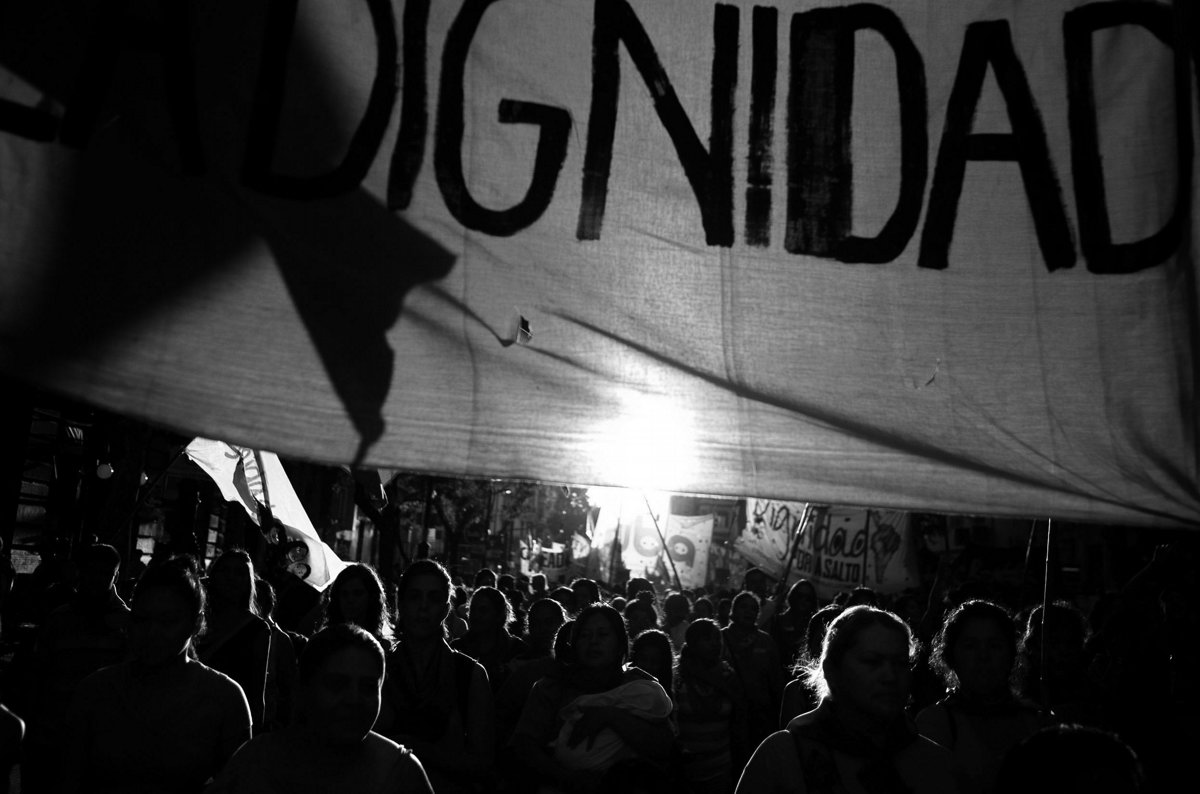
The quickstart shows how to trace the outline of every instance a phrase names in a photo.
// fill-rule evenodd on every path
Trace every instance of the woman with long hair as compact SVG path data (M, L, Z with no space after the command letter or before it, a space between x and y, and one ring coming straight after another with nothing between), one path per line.
M129 660L96 672L82 682L69 711L59 791L65 794L146 791L174 794L198 793L251 734L251 712L240 685L227 676L194 660L191 649L205 622L205 591L191 569L173 559L153 565L143 574L133 594Z
M241 549L229 549L213 560L208 568L208 610L206 630L199 637L196 648L199 660L208 666L227 674L240 684L250 704L256 732L264 728L265 722L266 684L270 657L271 629L267 622L259 617L257 611L255 570L249 554Z
M799 579L788 589L785 599L785 609L775 615L771 622L769 632L777 645L780 656L786 665L794 664L805 651L808 624L819 607L816 589L808 579Z
M786 729L771 734L756 749L741 776L736 791L740 793L779 792L890 794L905 791L915 794L952 794L961 791L950 752L920 735L905 713L916 646L907 624L895 614L861 604L843 611L828 627L819 661L809 670L812 682L822 699L816 709L793 719Z
M806 628L805 648L791 668L793 678L785 685L781 703L779 729L785 729L792 718L818 707L819 698L806 673L819 658L823 645L825 633L830 623L844 610L842 606L831 604L817 611L810 619Z
M1016 684L1018 694L1027 700L1036 703L1056 721L1082 724L1102 728L1108 727L1102 707L1100 690L1089 673L1088 643L1091 631L1084 613L1068 601L1054 601L1047 606L1039 604L1029 614L1017 654Z
M676 661L676 656L670 638L666 632L656 629L648 629L635 636L630 645L630 663L653 676L669 695L673 692L673 680Z
M508 626L513 618L512 606L503 593L495 587L481 586L472 593L468 610L468 630L466 634L452 643L452 648L471 657L481 664L487 673L492 692L497 694L511 671L510 663L525 650L525 642L509 633Z
M446 642L444 621L451 604L451 579L445 568L431 559L418 559L407 567L397 585L400 638L388 656L378 729L380 733L413 750L421 760L437 793L478 791L493 774L495 723L493 696L483 667L466 655L453 650Z
M368 631L386 651L390 650L395 640L392 618L389 613L386 594L382 582L374 568L361 562L348 563L338 575L328 589L328 597L322 627L340 623L351 623Z
M723 660L724 646L720 626L713 619L701 618L692 622L686 631L674 678L674 721L677 728L682 756L681 768L693 794L730 794L734 784L734 769L739 771L749 753L745 745L745 697L737 677L731 666Z
M239 750L205 794L255 794L266 791L381 794L397 791L432 794L432 789L419 761L407 749L371 730L379 713L385 661L384 651L372 634L352 622L337 622L317 633L307 645L300 659L300 707L294 724L255 738Z
M623 618L611 605L595 604L585 607L571 625L570 660L560 675L544 677L534 685L511 740L515 756L528 770L531 791L603 791L607 775L628 762L646 762L665 769L674 743L669 717L673 704L662 686L645 672L625 664L629 645Z
M1017 651L1017 626L1007 610L997 604L983 600L972 600L958 606L947 615L934 640L930 663L943 680L949 692L947 696L917 713L916 722L922 734L951 750L983 794L993 792L998 771L1007 752L1042 725L1036 705L1016 698L1013 685L1013 674Z

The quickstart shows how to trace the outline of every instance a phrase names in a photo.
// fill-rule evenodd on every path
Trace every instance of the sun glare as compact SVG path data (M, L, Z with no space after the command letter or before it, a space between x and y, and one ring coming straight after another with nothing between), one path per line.
M598 426L591 451L595 471L605 482L644 492L682 490L682 484L690 481L695 469L695 451L692 424L688 413L666 397L625 391L622 395L622 409L619 416Z

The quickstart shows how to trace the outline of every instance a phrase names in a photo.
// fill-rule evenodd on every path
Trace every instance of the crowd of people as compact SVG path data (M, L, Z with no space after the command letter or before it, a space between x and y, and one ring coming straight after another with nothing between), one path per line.
M753 567L734 588L670 589L637 577L614 589L585 578L563 584L481 570L468 585L432 559L413 560L390 586L368 564L350 563L328 587L311 627L281 625L274 619L275 591L245 551L229 548L206 565L188 555L152 562L122 594L119 553L97 543L77 550L70 597L48 614L4 684L0 718L0 792L13 780L25 792L461 792L465 794L588 792L719 794L770 792L1006 794L1070 790L1140 792L1173 790L1196 730L1187 721L1196 690L1180 676L1180 660L1195 659L1194 612L1181 616L1176 589L1195 563L1189 555L1164 546L1124 588L1086 614L1068 600L1014 606L977 589L933 594L921 610L863 586L825 599L804 579L783 588Z

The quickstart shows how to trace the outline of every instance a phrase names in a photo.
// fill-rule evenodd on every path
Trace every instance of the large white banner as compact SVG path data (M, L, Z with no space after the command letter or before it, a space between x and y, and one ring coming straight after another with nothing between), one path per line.
M1057 0L886 0L876 3L763 0L255 0L207 4L12 0L0 32L0 370L181 431L314 460L436 472L879 507L1184 526L1200 520L1196 438L1195 133L1194 3Z

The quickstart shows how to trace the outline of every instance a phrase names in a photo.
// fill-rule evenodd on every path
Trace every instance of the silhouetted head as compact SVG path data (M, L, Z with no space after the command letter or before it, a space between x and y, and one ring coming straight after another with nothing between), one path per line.
M800 579L791 585L786 596L787 610L810 615L818 609L818 597L814 586L808 579Z
M76 555L79 576L78 590L82 595L99 596L110 591L114 586L121 562L120 554L114 546L98 543L83 547Z
M488 587L495 587L497 583L497 574L489 568L483 568L477 572L474 578L473 585L475 588L487 586Z
M885 723L901 716L907 703L911 678L911 665L917 650L909 626L895 614L865 605L845 609L828 625L819 661L809 668L809 682L821 698L830 698L839 709L851 711L870 720Z
M361 562L348 563L329 588L329 600L326 613L326 624L343 623L352 623L362 627L378 639L389 642L393 636L393 626L389 615L386 594L382 582L374 568Z
M575 596L575 605L578 610L589 605L602 602L599 586L594 580L583 578L577 578L571 584L571 589Z
M379 714L385 666L384 652L378 641L368 632L354 623L335 623L317 632L307 643L299 659L300 707L299 721L322 740L333 746L353 746L362 742L372 728Z
M973 600L959 605L948 614L934 639L930 661L931 667L941 675L948 688L961 688L968 693L983 694L1003 692L1009 688L1017 652L1017 630L1015 622L1007 610L991 601Z
M247 551L237 548L231 548L223 552L210 563L208 568L207 587L213 610L228 609L242 609L252 612L256 610L255 584L256 576L254 566Z
M675 658L670 638L662 630L652 629L643 632L635 637L631 642L630 662L635 666L654 676L667 691L671 691L673 683L673 673Z
M577 664L585 668L619 670L627 659L629 642L625 624L620 614L610 606L602 604L593 604L580 611L572 626L571 646Z
M206 591L189 564L178 559L170 559L150 567L142 575L135 589L131 602L130 655L135 664L148 667L157 667L179 660L186 655L194 640L205 628Z
M397 585L397 601L400 627L406 640L425 640L445 636L444 621L450 609L451 581L449 574L441 564L428 558L414 560L404 571Z
M468 626L474 632L492 633L504 631L513 618L513 613L511 605L503 593L496 588L483 586L476 589L471 597L468 614Z
M531 604L526 614L526 634L527 642L536 650L542 652L549 652L553 645L555 636L560 628L567 620L566 612L560 603L550 598L540 598Z

